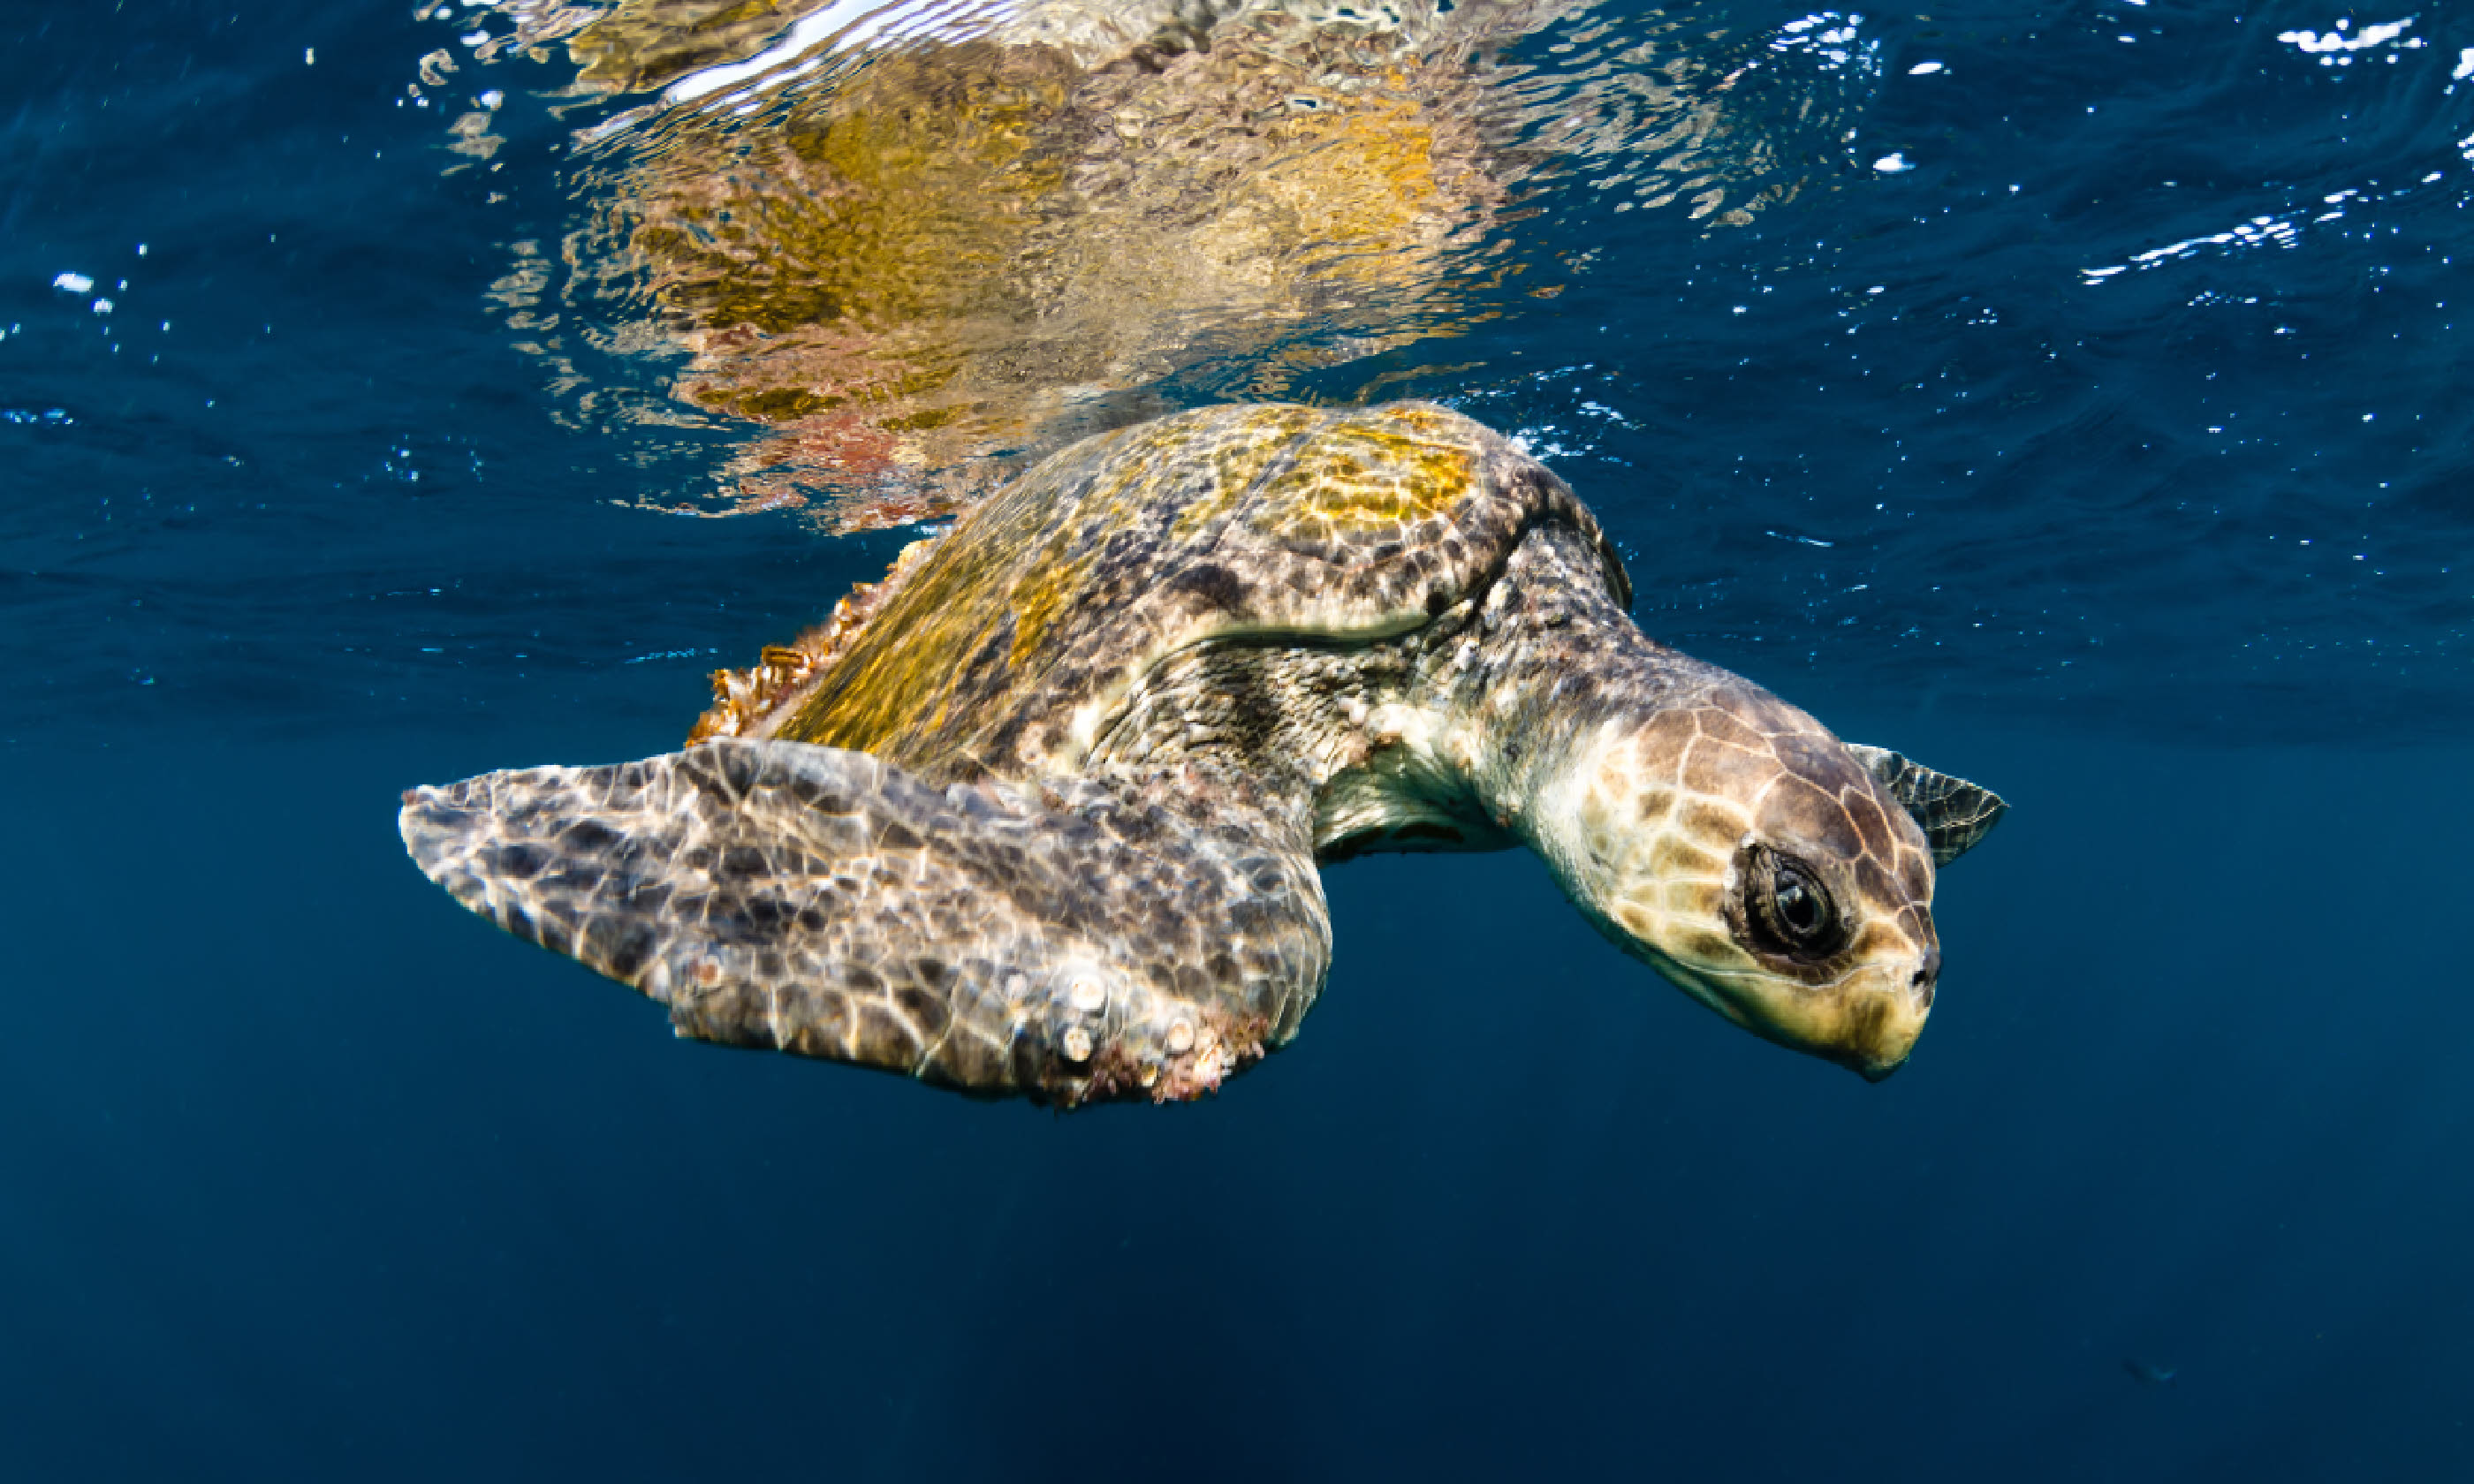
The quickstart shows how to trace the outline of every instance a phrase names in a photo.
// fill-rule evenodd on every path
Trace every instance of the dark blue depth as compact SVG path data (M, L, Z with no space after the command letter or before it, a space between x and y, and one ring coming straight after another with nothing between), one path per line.
M2474 504L2461 305L2474 82L2450 78L2474 26L2442 11L2381 45L2324 55L2275 38L2336 19L2297 6L2121 6L1867 18L1882 69L1849 158L1750 227L1715 233L1569 185L1528 228L1540 263L1597 248L1600 266L1465 339L1322 372L1313 391L1346 396L1377 373L1533 436L1624 545L1650 632L1769 684L1842 730L2001 789L2014 815L1942 881L1943 993L1915 1062L1880 1088L1743 1037L1597 941L1527 857L1370 859L1332 872L1336 970L1299 1041L1201 1107L1053 1117L845 1069L672 1042L658 1009L473 921L403 860L391 826L397 790L504 765L618 760L676 746L709 669L809 623L903 538L824 541L787 517L683 520L616 504L674 490L716 450L570 429L485 301L511 241L562 236L564 122L520 99L500 176L441 176L440 118L393 102L440 32L392 8L54 2L0 16L0 749L16 785L1 855L0 1476L36 1479L1544 1477L1770 1479L2439 1479L2474 1473L2465 920ZM1695 25L1779 26L1796 9L1696 10Z

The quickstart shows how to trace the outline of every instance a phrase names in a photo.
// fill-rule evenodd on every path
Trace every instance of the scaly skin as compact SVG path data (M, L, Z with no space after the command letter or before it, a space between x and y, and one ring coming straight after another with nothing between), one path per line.
M1594 550L1565 527L1532 530L1480 601L1398 642L1340 651L1243 646L1168 665L1088 765L1096 774L1124 776L1217 754L1304 768L1315 813L1317 857L1327 862L1369 850L1485 850L1528 844L1599 930L1720 1014L1770 1039L1837 1061L1878 1081L1906 1057L1932 1005L1940 956L1929 908L1935 867L1926 834L1860 757L1807 714L1746 681L1647 639L1613 598ZM1809 957L1767 950L1748 929L1742 895L1754 850L1784 850L1816 868L1856 922L1838 950Z
M725 740L633 764L499 773L406 794L400 828L417 863L468 908L667 1004L678 1035L854 1063L985 1096L1020 1094L1067 1106L1107 1097L1194 1098L1292 1034L1322 983L1330 938L1320 887L1301 835L1278 833L1274 815L1246 807L1243 785L1144 792L1070 779L1021 791L1001 786L934 788L866 754L805 745Z
M1292 1036L1322 986L1331 940L1315 866L1367 850L1535 848L1592 923L1701 1000L1763 1036L1881 1077L1904 1059L1931 1005L1939 958L1929 909L1936 843L1955 854L1999 817L1998 799L1889 755L1845 747L1809 717L1747 682L1656 644L1629 620L1623 574L1591 517L1560 481L1501 438L1440 407L1407 404L1351 412L1214 408L1085 441L1032 469L817 632L750 674L725 675L691 751L615 767L505 772L406 795L400 828L418 863L469 907L667 1003L680 1034L875 1065L973 1092L1056 1101L1196 1097ZM1933 841L1901 802L1928 800Z

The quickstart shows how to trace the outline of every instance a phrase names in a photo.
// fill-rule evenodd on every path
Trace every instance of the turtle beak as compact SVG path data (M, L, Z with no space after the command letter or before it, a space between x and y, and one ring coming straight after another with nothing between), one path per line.
M1773 980L1749 986L1739 979L1723 979L1658 964L1662 974L1732 1021L1777 1044L1848 1067L1871 1083L1882 1082L1903 1065L1920 1037L1931 1004L1932 973L1909 959L1904 970L1872 972L1822 992ZM1928 961L1937 970L1937 952Z
M1896 1004L1880 1004L1877 1014L1870 1005L1852 1013L1846 1030L1831 1043L1807 1044L1802 1048L1851 1068L1871 1084L1884 1081L1904 1065L1924 1029L1925 1013Z
M1924 956L1876 966L1824 991L1772 981L1759 987L1760 993L1722 1011L1764 1039L1852 1069L1870 1083L1882 1082L1903 1065L1921 1035L1931 1006L1939 954L1929 949Z
M1903 1065L1919 1039L1934 999L1941 954L1932 946L1910 967L1904 983L1879 983L1852 992L1839 1046L1822 1053L1856 1071L1869 1083L1880 1083Z

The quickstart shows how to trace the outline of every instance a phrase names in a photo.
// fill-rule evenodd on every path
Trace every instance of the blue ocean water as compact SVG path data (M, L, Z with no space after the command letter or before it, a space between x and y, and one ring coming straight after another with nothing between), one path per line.
M492 1477L1648 1475L1682 1478L2446 1478L2474 1469L2465 922L2474 493L2461 286L2474 163L2474 22L2460 14L2194 2L1846 14L1770 5L1582 11L1509 46L1546 79L1618 41L1703 51L1751 192L1791 180L1734 222L1645 195L1618 156L1541 172L1493 239L1517 274L1456 323L1355 358L1305 358L1286 395L1434 395L1524 437L1594 505L1626 553L1649 632L1770 685L1839 730L2000 788L2013 815L1941 880L1942 995L1914 1062L1878 1088L1733 1031L1596 939L1528 856L1371 858L1331 872L1334 975L1298 1041L1198 1107L1050 1115L830 1066L673 1042L657 1008L473 922L404 861L391 821L400 789L507 765L618 760L675 748L715 664L742 662L879 571L906 532L832 536L797 509L699 520L743 427L603 415L663 400L674 362L623 338L582 282L609 166L578 140L640 98L579 95L558 46L479 60L497 11L138 0L11 7L0 39L0 752L16 780L0 874L11 1033L0 1045L0 1438L12 1478ZM1261 368L1206 361L1162 379L1169 405L1239 395ZM494 151L455 150L485 88Z

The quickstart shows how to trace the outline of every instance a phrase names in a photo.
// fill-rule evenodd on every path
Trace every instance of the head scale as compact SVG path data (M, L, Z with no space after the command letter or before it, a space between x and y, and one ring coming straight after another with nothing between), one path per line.
M1908 1056L1933 1002L1940 954L1930 911L1935 859L1923 830L1859 756L1802 711L1734 677L1717 676L1696 695L1639 718L1608 721L1579 737L1537 821L1540 847L1576 900L1613 941L1720 1014L1768 1039L1847 1065L1873 1081L1888 1076Z

